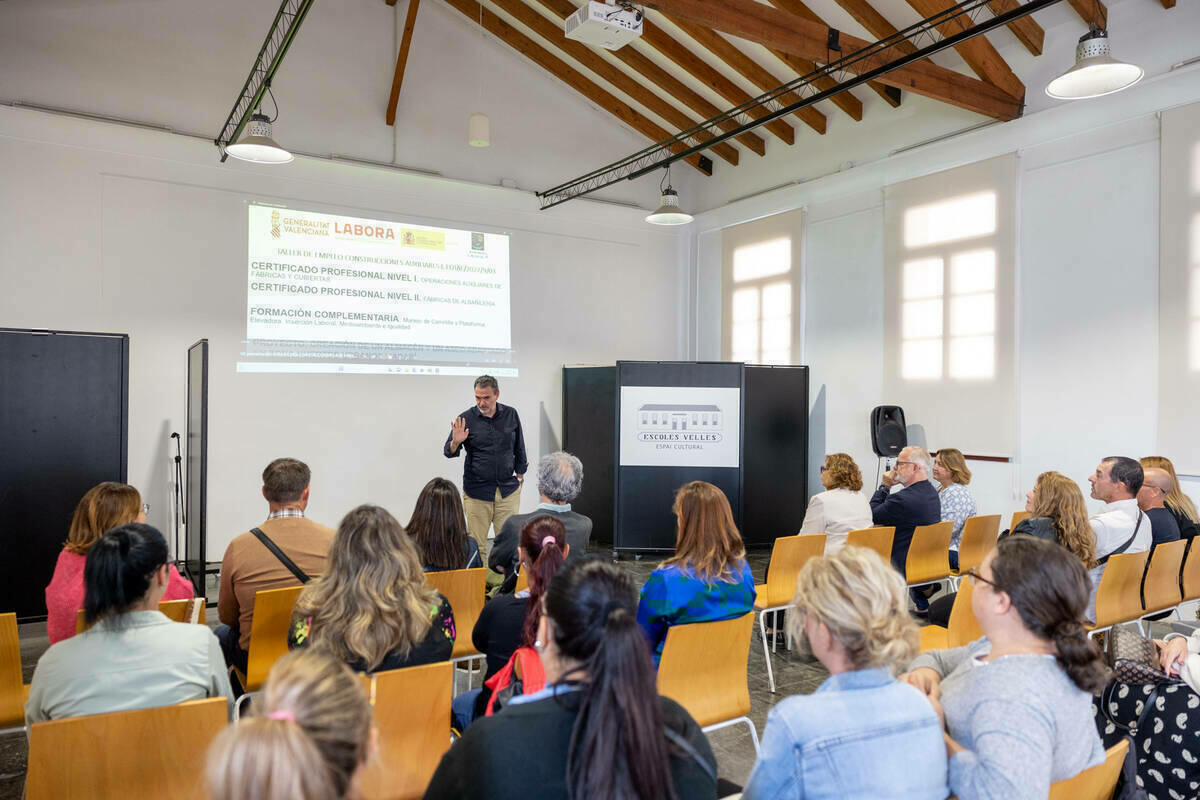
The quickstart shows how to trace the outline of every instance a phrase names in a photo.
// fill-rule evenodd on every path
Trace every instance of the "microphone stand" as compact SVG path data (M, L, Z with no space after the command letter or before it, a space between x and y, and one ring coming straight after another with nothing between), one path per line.
M186 513L183 502L181 442L181 435L177 432L173 432L170 437L175 440L176 452L174 457L175 471L175 478L174 493L175 507L173 511L174 545L174 554L177 567L181 565L186 573L187 570L186 561L180 558L179 543L180 543L181 525L186 525Z

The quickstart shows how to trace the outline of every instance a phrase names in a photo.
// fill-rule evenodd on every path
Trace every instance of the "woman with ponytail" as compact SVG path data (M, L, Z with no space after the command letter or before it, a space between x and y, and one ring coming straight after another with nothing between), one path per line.
M150 525L134 522L109 530L88 549L84 571L84 611L89 630L51 646L37 663L25 709L27 724L50 719L149 708L209 697L225 696L231 705L232 694L219 641L206 626L171 622L157 607L169 585L168 550L162 534Z
M502 713L477 721L444 756L426 792L426 800L450 798L501 800L589 800L594 797L626 800L702 800L716 797L716 762L706 738L689 714L674 701L657 696L654 666L635 616L637 592L631 580L614 565L597 560L582 560L566 567L555 576L545 594L535 642L546 672L547 689L513 699Z
M947 763L941 722L921 693L894 676L918 651L919 632L908 612L904 578L873 550L849 546L829 555L809 560L800 571L790 622L792 636L803 643L831 674L814 693L789 697L770 710L759 757L743 793L744 800L819 800L847 797L886 797L910 800L943 800L947 795Z
M374 749L371 709L367 697L352 672L329 654L313 651L297 651L282 658L272 667L260 698L255 699L253 716L223 731L208 750L207 785L209 800L338 800L358 797L360 773Z
M505 666L519 647L533 647L541 614L541 599L555 574L562 568L569 553L564 524L558 518L540 515L526 523L519 533L518 557L521 570L528 576L528 589L514 594L499 594L485 605L472 632L472 642L476 649L486 656L487 666L484 681L488 680ZM491 690L485 686L457 696L453 705L456 726L461 733L478 716L482 715L491 696Z
M1066 779L1102 762L1105 755L1093 718L1092 695L1103 690L1109 675L1097 644L1088 638L1083 622L1091 586L1082 561L1060 545L1026 536L1004 537L978 568L967 572L973 584L972 608L985 637L964 647L926 653L915 660L904 678L924 692L945 723L950 792L962 800L1046 798L1052 782Z

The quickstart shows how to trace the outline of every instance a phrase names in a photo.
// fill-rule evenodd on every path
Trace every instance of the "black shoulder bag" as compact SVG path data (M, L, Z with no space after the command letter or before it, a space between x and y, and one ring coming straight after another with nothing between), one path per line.
M260 528L256 527L250 531L303 585L307 583L312 579L308 575L301 570Z
M1141 510L1139 510L1136 524L1133 532L1129 538L1120 546L1104 556L1096 560L1099 565L1105 564L1111 556L1123 553L1131 546L1137 535L1142 520L1145 515Z

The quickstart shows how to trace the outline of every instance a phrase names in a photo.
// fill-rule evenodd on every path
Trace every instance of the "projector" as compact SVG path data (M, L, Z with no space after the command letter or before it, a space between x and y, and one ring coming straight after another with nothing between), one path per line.
M566 19L564 25L566 37L588 44L599 46L609 50L616 50L642 35L643 12L628 4L612 4L595 0L590 1Z

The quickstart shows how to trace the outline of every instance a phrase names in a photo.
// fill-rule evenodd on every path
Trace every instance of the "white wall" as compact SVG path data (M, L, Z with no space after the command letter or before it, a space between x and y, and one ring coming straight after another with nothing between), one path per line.
M802 362L812 366L810 428L814 441L810 475L824 452L845 451L856 457L869 483L877 464L869 444L869 409L888 400L882 396L882 188L891 183L1013 151L1019 151L1017 296L1017 441L1011 464L973 462L973 489L982 512L1008 514L1023 506L1024 494L1041 471L1055 468L1078 480L1087 495L1086 479L1102 456L1118 454L1145 456L1156 450L1158 305L1158 109L1200 100L1200 70L1193 66L1111 97L1057 109L887 159L871 165L720 208L698 218L695 309L688 347L699 359L720 357L720 228L801 206L807 213L803 246L804 348ZM930 446L954 446L937 438L937 420L908 420L924 427ZM1185 480L1185 488L1200 497L1200 482Z
M529 194L301 158L285 169L216 162L210 145L200 140L25 110L0 108L0 255L0 318L5 326L117 332L130 334L129 479L153 506L151 522L169 529L169 432L184 429L186 348L202 336L210 339L209 557L219 558L228 540L266 515L259 491L261 469L273 457L292 454L313 467L312 517L334 525L355 503L380 502L406 521L421 485L438 474L460 481L462 464L440 456L450 419L472 403L470 378L337 375L263 375L235 373L234 364L245 332L246 202L257 198L363 215L510 232L511 238L513 344L520 378L502 380L502 400L521 411L530 459L557 446L561 436L561 366L566 363L678 358L684 346L677 279L685 272L680 237L645 225L633 210L580 201L544 214ZM525 510L538 502L532 486L523 495Z

